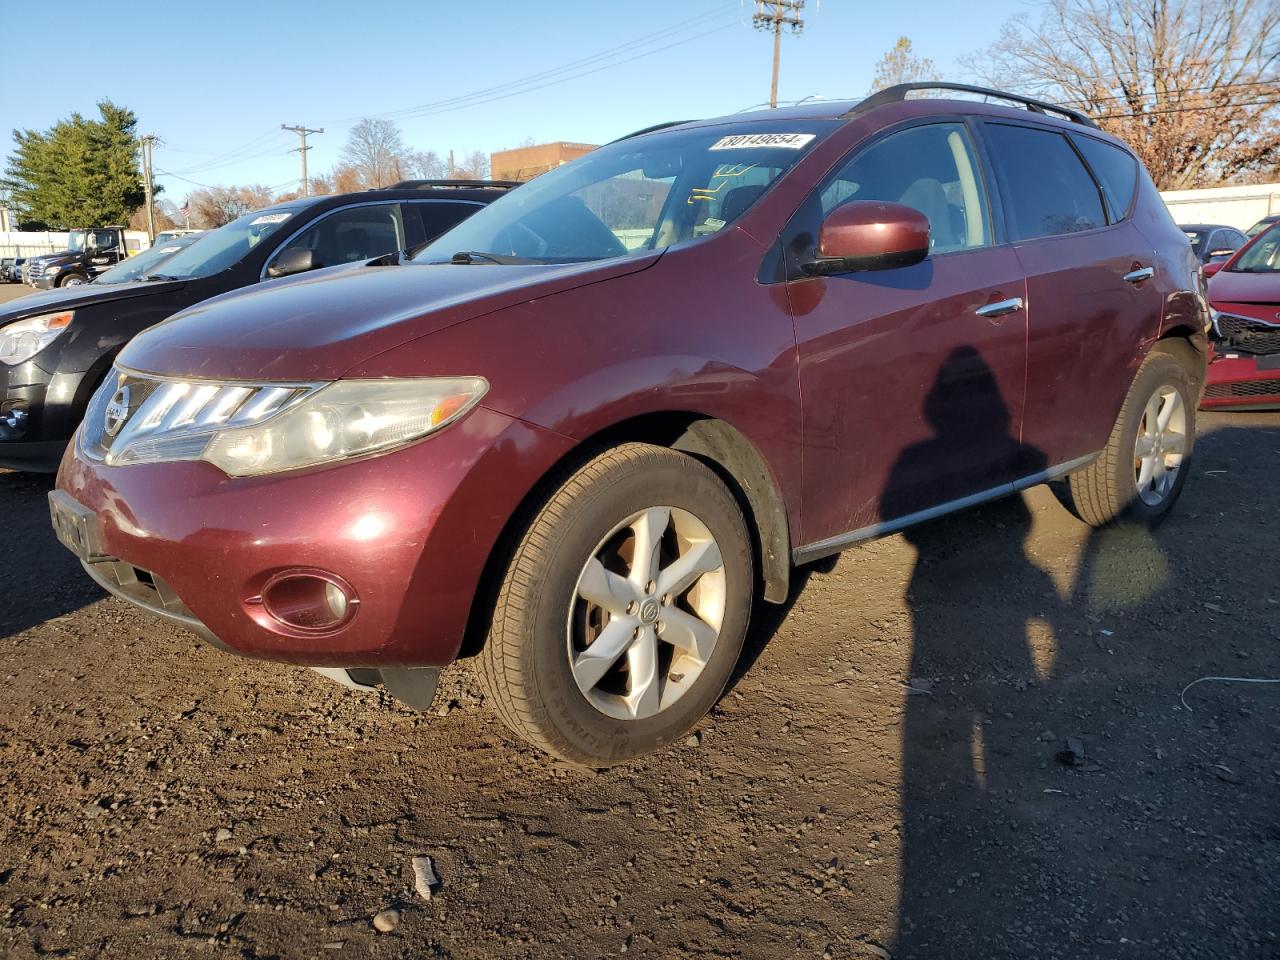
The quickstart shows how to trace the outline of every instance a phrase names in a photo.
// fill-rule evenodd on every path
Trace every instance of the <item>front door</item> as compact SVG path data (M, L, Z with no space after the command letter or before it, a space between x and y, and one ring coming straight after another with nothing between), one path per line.
M788 286L796 329L803 414L803 554L863 536L931 510L981 496L1039 467L1019 446L1025 379L1027 317L1022 269L1012 248L995 245L986 188L966 124L934 121L897 130L857 150L797 215L816 222L845 200L866 199L899 202L922 211L931 223L931 254L915 266L824 277L789 275Z

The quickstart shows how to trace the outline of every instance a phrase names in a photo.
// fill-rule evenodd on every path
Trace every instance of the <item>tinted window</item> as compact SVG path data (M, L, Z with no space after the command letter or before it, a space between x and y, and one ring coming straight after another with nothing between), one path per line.
M1107 200L1112 222L1123 219L1131 205L1137 182L1137 160L1119 147L1087 137L1078 136L1073 138L1102 187Z
M416 211L420 219L424 241L433 240L478 210L479 206L471 204L435 201L437 202L419 202L410 204L411 208Z
M1104 225L1106 221L1099 189L1064 135L1047 130L1000 124L988 124L986 128L1002 182L1002 190L1010 208L1008 218L1012 239L1023 240L1090 230Z
M317 251L321 266L330 266L370 259L403 249L403 233L399 205L394 202L348 208L321 218L292 239L273 256L277 257L286 250L301 248Z
M943 252L982 246L990 242L989 219L981 183L968 136L962 124L937 124L911 128L891 135L858 152L820 192L823 216L839 205L852 200L874 200L901 203L919 210L930 220L932 251Z

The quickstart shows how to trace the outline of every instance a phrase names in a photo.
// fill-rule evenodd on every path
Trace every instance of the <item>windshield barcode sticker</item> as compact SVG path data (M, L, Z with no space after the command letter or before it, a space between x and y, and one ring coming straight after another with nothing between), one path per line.
M800 149L814 139L815 134L795 133L780 134L754 134L734 135L723 137L711 146L709 150L722 150L765 147Z

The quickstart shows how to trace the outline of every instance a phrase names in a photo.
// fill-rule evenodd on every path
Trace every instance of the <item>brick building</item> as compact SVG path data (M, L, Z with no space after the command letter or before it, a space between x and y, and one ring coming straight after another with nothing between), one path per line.
M598 145L566 142L557 142L494 152L491 156L491 178L502 180L527 181L558 166L584 155L595 149Z

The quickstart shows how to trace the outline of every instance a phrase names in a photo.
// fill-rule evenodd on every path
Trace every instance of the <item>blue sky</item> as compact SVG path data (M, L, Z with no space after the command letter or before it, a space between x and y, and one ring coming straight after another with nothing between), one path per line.
M6 153L12 127L43 129L74 111L93 114L95 101L106 96L136 111L142 129L161 136L154 162L170 199L179 199L197 184L261 183L282 187L299 174L296 136L279 130L282 122L326 129L311 140L310 169L321 172L336 162L348 128L362 116L384 115L398 123L407 143L419 149L491 152L529 139L600 143L650 123L737 111L768 99L771 37L750 27L753 0L650 0L646 3L493 0L490 4L241 0L181 3L132 0L124 6L86 12L75 30L57 32L56 57L47 43L13 37L0 60L0 125ZM860 96L867 91L877 59L903 34L948 77L963 79L959 58L992 42L1006 17L1029 8L1027 0L988 0L980 5L945 0L873 5L862 0L806 0L804 34L784 36L779 98Z

